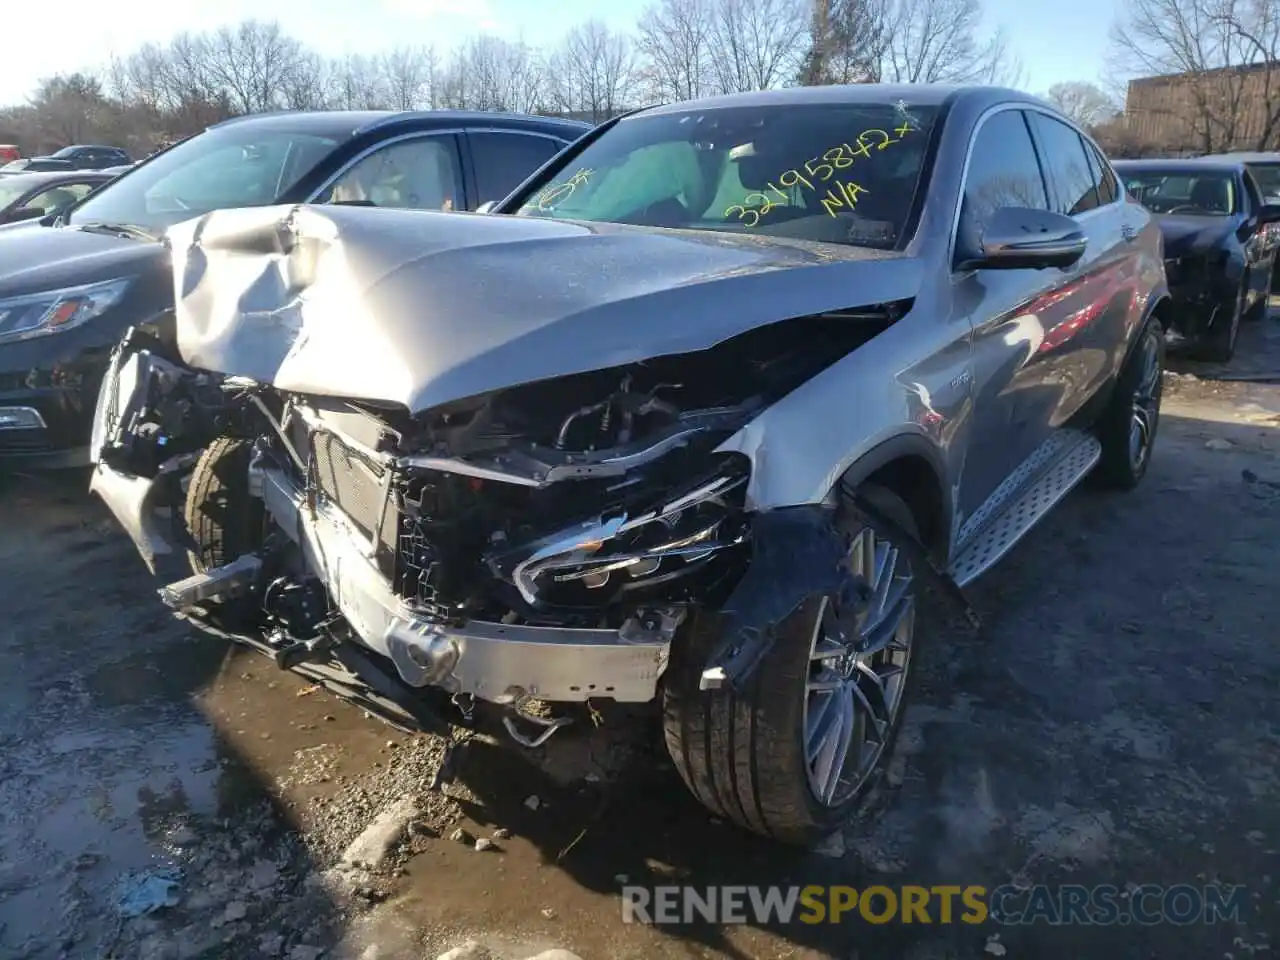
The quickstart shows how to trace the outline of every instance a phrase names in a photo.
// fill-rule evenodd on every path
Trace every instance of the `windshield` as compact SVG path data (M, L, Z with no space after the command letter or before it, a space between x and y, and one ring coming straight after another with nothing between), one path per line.
M1280 203L1280 164L1250 164L1249 168L1263 195L1265 203Z
M211 129L178 145L106 185L69 215L68 222L76 224L101 223L135 226L157 236L173 224L219 209L271 204L352 133L350 126L330 130L266 129L256 122Z
M1182 214L1200 216L1229 216L1236 210L1235 184L1233 176L1226 172L1179 172L1127 169L1121 172L1128 193L1152 212L1158 214Z
M78 148L74 147L64 147L49 155L52 159L64 159L73 158L76 154Z
M0 178L0 211L3 211L29 190L31 185L27 181L27 177Z
M920 180L924 154L937 107L899 104L781 104L688 111L624 119L585 149L516 211L517 215L749 233L892 249L902 236Z

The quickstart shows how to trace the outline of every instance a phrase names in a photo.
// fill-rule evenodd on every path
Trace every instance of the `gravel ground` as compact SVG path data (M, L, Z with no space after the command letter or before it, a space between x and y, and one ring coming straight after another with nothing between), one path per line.
M557 736L536 763L479 739L466 745L458 781L443 796L426 790L443 750L437 738L400 734L255 655L194 634L165 614L139 561L100 505L85 498L82 477L9 479L0 494L0 705L0 958L387 958L522 959L560 947L588 960L693 957L1076 957L1101 947L1109 958L1261 956L1280 925L1280 661L1274 625L1280 514L1280 386L1214 382L1184 373L1169 375L1159 446L1144 486L1127 497L1079 490L972 591L987 628L977 640L934 629L922 651L922 684L877 813L813 853L777 850L710 819L687 795L644 731ZM1010 928L918 925L661 929L620 923L620 884L696 883L1113 883L1240 883L1249 889L1240 923L1188 927ZM1280 372L1280 321L1248 327L1235 370Z

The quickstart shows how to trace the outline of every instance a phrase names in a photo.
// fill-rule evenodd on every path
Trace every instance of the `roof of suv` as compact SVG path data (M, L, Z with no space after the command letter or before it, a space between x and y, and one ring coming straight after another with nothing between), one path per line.
M282 124L303 131L310 128L333 129L335 123L344 120L350 123L353 136L377 129L403 124L426 125L452 125L475 126L485 124L507 127L523 126L563 130L566 134L579 135L591 129L591 124L579 121L532 115L473 111L434 110L430 111L281 111L240 116L209 127L213 129L234 125L270 124L278 126Z

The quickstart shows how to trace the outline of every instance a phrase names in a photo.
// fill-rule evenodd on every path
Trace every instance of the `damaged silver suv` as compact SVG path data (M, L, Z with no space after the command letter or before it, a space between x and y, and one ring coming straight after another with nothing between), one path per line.
M487 215L305 206L217 212L171 228L177 306L171 339L131 334L118 348L96 412L94 485L152 565L190 561L161 597L204 629L239 640L410 728L445 710L453 721L483 722L529 748L609 702L660 708L670 755L692 792L714 812L768 837L805 843L849 816L888 761L912 680L918 590L964 605L963 587L990 567L1087 474L1118 489L1136 486L1149 464L1159 413L1166 290L1158 228L1124 193L1096 143L1044 103L1006 89L865 86L783 90L656 107L604 124L553 160Z

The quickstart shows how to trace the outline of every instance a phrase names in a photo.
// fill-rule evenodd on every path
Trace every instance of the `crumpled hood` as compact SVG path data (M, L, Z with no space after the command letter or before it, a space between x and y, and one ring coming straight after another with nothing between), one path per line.
M16 226L13 230L0 230L0 298L146 273L163 263L168 255L162 244L85 231L75 227Z
M221 211L172 227L179 350L191 366L272 383L281 390L396 403L414 412L490 390L712 346L743 331L782 319L912 297L921 282L920 264L904 255L858 248L716 232L677 231L478 214L421 212L334 206L295 206Z
M1234 217L1205 217L1165 215L1156 218L1164 240L1165 257L1177 258L1206 252L1217 245L1238 227L1238 219Z

